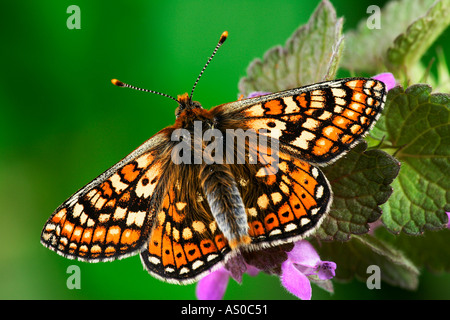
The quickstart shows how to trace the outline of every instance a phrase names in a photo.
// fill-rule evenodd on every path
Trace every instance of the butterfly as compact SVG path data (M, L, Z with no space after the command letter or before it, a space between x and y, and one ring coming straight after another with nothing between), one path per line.
M56 209L44 226L41 235L43 245L67 258L90 262L109 261L123 258L139 253L144 267L156 278L173 283L189 283L197 280L224 264L233 255L289 243L308 236L317 229L329 211L333 197L330 184L320 168L341 157L370 130L379 117L386 99L386 88L382 82L367 78L348 78L323 82L270 94L223 104L209 110L203 109L200 103L192 100L193 91L204 70L228 35L224 31L212 55L198 77L190 94L179 95L177 99L162 93L135 87L114 79L113 84L158 94L171 98L178 103L175 123L157 133L126 157L83 187ZM256 139L266 138L275 143L268 146L255 141L247 132L253 133ZM202 139L190 139L198 130Z

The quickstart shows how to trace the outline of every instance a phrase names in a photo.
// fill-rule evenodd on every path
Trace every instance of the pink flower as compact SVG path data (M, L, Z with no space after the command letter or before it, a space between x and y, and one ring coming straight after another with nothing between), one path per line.
M230 277L240 283L244 272L254 277L261 271L280 276L282 285L289 291L301 299L311 299L311 288L310 281L319 281L328 280L334 277L336 266L335 262L321 261L318 254L310 243L305 240L300 240L294 244L290 244L261 250L252 252L245 252L230 259L221 267L200 280L197 285L196 292L198 300L215 300L222 299L225 293Z
M270 94L271 92L255 91L256 92L252 92L245 98L252 98L265 95Z
M201 279L198 283L196 289L196 295L199 300L221 300L225 293L228 284L229 278L229 273L224 267L220 267L220 268Z
M378 80L384 83L386 86L387 91L388 91L395 87L396 83L396 81L392 73L382 73L372 77L373 79Z
M291 293L303 300L311 300L312 291L310 281L311 280L329 280L335 276L336 263L329 261L321 261L319 256L312 245L308 241L302 240L297 242L296 241L294 248L288 254L288 259L282 264L281 269L282 270L281 279L282 285Z
M450 212L446 212L446 213L448 217L447 228L450 229Z
M240 259L232 258L225 266L221 266L220 268L201 279L198 283L196 289L196 295L199 300L219 300L223 298L231 275L237 282L241 282L243 273L246 272L251 276L255 276L260 272L256 267L249 265Z

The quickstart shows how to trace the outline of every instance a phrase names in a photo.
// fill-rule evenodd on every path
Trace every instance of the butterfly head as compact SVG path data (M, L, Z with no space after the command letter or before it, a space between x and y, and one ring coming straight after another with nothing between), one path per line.
M178 118L183 111L187 111L193 109L202 108L201 104L197 101L193 101L190 96L186 93L177 96L177 101L179 105L175 112L176 117Z

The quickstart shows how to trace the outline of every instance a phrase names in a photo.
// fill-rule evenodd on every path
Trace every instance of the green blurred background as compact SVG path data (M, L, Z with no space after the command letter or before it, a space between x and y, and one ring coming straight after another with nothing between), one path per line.
M229 36L197 87L195 96L206 108L237 99L237 85L251 60L278 44L283 44L299 25L305 23L319 1L209 1L102 1L55 1L3 1L0 10L1 49L0 108L0 202L1 206L0 243L0 299L195 299L195 285L179 286L164 283L153 278L144 271L138 256L111 263L90 264L67 260L45 248L39 242L40 231L52 211L78 189L126 155L160 129L174 122L175 103L163 97L115 87L109 81L114 78L139 86L164 92L174 96L189 90L224 30L228 30ZM348 284L335 283L335 294L331 295L317 287L313 287L313 299L362 299L419 298L450 299L450 276L424 272L417 292L408 292L382 283L382 290L368 290L364 283L355 280ZM231 280L225 299L292 299L276 277L261 274L256 277L245 276L241 286ZM372 4L383 5L383 1L356 1L332 1L339 16L345 16L345 30L354 28L360 19L368 16L365 9ZM67 267L73 264L81 267L81 290L70 290L66 288ZM66 27L67 7L74 4L81 8L81 30L70 30ZM426 61L433 57L437 46L445 47L447 60L450 61L449 29L427 53Z

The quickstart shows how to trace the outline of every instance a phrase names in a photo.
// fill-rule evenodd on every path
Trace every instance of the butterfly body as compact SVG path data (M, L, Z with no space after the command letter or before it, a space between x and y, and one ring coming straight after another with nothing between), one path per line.
M220 105L209 110L204 109L187 94L178 96L175 124L160 131L122 160L82 188L55 210L41 232L41 242L48 248L67 258L91 262L115 260L139 253L144 267L155 277L173 283L189 283L202 277L227 261L232 256L296 241L309 235L317 229L329 211L333 196L330 184L318 166L329 164L345 154L374 124L380 115L386 96L386 89L381 81L363 78L349 78L324 82L249 99L245 99ZM112 81L119 86L128 86L117 80Z

